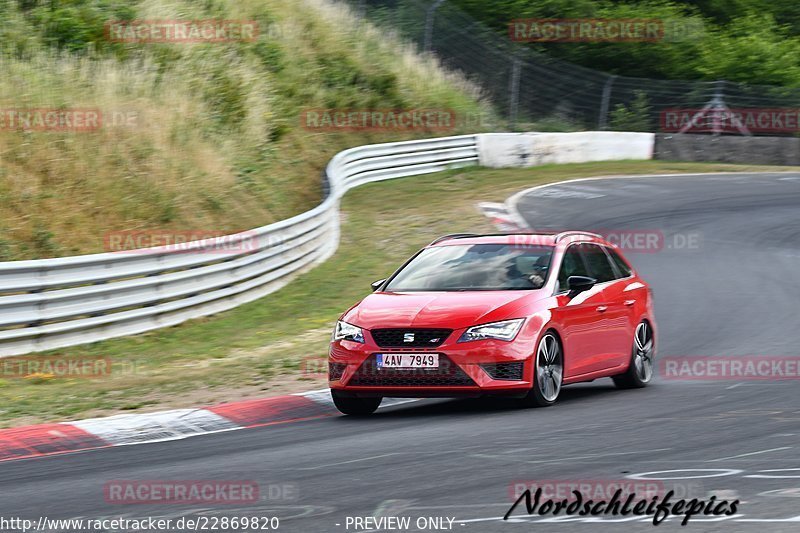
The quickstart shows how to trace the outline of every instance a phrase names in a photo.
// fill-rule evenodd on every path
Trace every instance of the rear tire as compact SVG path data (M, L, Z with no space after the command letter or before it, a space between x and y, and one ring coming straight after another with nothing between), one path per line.
M649 322L643 321L637 326L635 332L631 358L628 370L623 374L611 377L618 388L623 389L644 388L651 380L653 375L655 348L653 332Z
M331 389L331 395L334 403L337 409L342 413L346 415L357 416L366 416L374 413L382 402L382 397L372 398L362 398L351 396L334 389Z
M553 331L548 331L539 341L535 356L531 359L534 367L533 385L531 389L521 400L521 404L525 407L545 407L553 405L558 400L563 380L563 352L560 341Z

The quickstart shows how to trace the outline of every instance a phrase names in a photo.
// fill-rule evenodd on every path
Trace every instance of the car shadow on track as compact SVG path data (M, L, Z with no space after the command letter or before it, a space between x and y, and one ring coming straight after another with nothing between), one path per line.
M392 406L387 406L368 418L395 419L434 416L474 415L479 414L511 412L522 410L529 410L533 413L555 409L569 405L573 408L596 408L596 400L609 400L613 398L632 397L647 390L618 390L610 380L600 380L595 383L579 384L564 387L556 404L550 408L540 409L521 407L518 402L510 398L495 398L491 397L462 399L427 399L422 401Z

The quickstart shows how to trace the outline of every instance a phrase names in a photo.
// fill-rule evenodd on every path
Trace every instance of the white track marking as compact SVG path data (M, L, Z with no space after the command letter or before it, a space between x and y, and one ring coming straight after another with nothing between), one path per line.
M380 455L350 460L341 462L333 463L326 463L321 465L310 467L297 468L297 470L314 470L332 467L333 466L345 465L350 464L382 458L391 456L400 455L400 452L394 452Z
M540 460L529 461L527 460L521 460L506 456L483 454L470 454L471 457L486 459L496 459L527 464L548 464L582 460L587 459L592 459L641 454L665 451L671 450L673 448L665 448L661 449L653 449L641 451L620 452L601 454L591 454L582 456L568 457L558 459Z
M570 516L556 517L547 517L518 515L511 517L507 520L503 520L503 516L459 520L455 522L462 524L495 521L513 523L553 523L586 524L620 523L627 522L652 523L652 516L640 516L615 518L593 517L574 517ZM709 518L693 516L688 526L697 523L722 522L726 521L759 523L760 522L773 523L800 522L800 516L787 518L744 518L748 515L738 514L737 515ZM683 515L670 515L663 522L679 522L683 519Z
M800 479L800 468L788 468L784 469L761 470L757 472L759 473L744 476L745 478L768 479ZM776 473L778 472L797 472L797 474L780 476L782 475L767 475L770 473Z
M782 447L764 450L746 453L738 455L726 457L721 458L712 460L709 462L717 462L721 461L746 457L779 451L790 449L793 447Z
M795 516L795 517L783 519L771 519L757 518L751 519L743 518L736 521L743 522L747 522L754 523L752 522L769 523L784 523L789 522L800 523L800 516Z
M626 478L630 479L645 480L658 480L665 481L671 480L702 479L729 476L743 473L743 470L733 469L677 469L675 470L654 471L627 475ZM655 477L654 474L686 473L687 472L716 472L712 474L683 476L665 477Z
M691 173L669 174L633 175L612 175L577 178L564 181L556 181L528 188L512 195L506 201L509 210L517 219L523 219L518 207L519 200L533 191L555 186L582 182L613 179L665 178L688 178L697 177L730 176L730 179L737 179L745 176L736 176L737 172L716 172L714 173ZM784 172L747 172L745 174L763 176L780 176L784 175L797 174L797 171L788 171Z

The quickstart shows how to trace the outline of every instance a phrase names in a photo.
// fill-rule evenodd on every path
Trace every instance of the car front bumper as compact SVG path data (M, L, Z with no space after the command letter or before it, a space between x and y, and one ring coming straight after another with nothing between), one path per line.
M488 395L502 395L521 396L527 393L532 385L533 370L530 347L525 348L524 343L512 341L486 340L463 343L449 342L435 348L381 348L372 342L360 343L344 340L331 343L329 354L329 384L331 389L361 397L377 396L392 397L476 397ZM374 357L378 354L398 354L403 353L434 353L439 355L439 369L397 369L377 368Z

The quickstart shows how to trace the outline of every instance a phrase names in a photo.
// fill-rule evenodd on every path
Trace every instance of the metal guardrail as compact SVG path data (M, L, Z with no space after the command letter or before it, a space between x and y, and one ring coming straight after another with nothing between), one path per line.
M330 257L339 245L339 200L349 189L371 182L435 172L479 163L477 136L467 135L424 140L362 146L343 151L332 159L327 168L328 194L321 204L311 210L286 220L227 237L228 244L240 242L239 251L223 254L213 253L220 241L210 239L193 243L190 250L168 247L50 259L0 263L0 357L16 355L119 337L177 324L186 320L220 312L259 298L284 286L295 276Z

